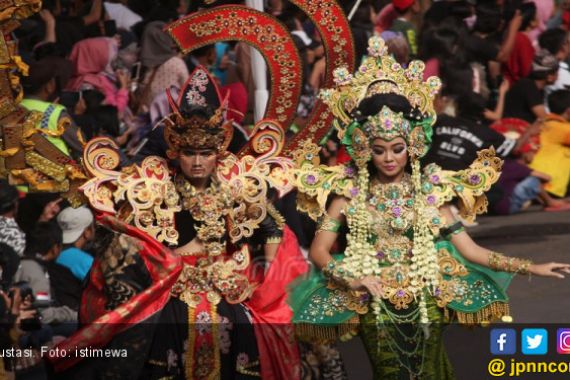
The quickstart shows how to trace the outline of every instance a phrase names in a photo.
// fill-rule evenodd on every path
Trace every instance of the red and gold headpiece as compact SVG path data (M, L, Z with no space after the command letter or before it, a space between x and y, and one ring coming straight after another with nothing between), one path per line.
M232 138L233 128L232 124L226 120L226 114L228 103L226 98L222 99L217 84L204 67L197 67L182 88L177 102L174 101L169 90L167 90L168 99L173 113L163 120L165 126L164 135L169 148L167 153L170 158L176 158L179 152L188 149L213 149L220 153L225 152Z

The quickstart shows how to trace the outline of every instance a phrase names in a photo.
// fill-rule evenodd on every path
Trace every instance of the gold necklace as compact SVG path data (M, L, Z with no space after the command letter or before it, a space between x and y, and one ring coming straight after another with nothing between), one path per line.
M228 189L225 188L213 180L205 191L199 192L184 176L178 175L175 180L176 189L182 197L182 207L190 212L194 220L197 222L195 227L198 239L203 243L209 256L217 256L224 253L226 229L224 216L228 214L232 204L232 200Z
M408 229L413 221L413 208L414 204L413 187L410 176L406 172L401 182L384 184L374 181L372 183L369 190L370 196L368 203L378 212L383 214L388 221L389 226L395 230L400 231L404 231Z

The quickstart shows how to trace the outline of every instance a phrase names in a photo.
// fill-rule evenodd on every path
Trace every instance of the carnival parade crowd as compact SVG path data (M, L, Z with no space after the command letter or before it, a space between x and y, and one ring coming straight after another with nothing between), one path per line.
M323 99L338 120L347 114L358 127L334 127L320 140L317 166L310 156L295 168L298 178L282 198L265 189L262 217L252 208L239 215L232 213L249 200L213 178L216 165L226 151L236 154L250 143L255 123L256 66L251 47L241 40L220 42L183 53L165 27L188 14L241 1L145 0L44 0L38 12L25 19L11 34L28 75L20 75L23 108L43 114L35 127L48 131L46 140L75 161L85 165L84 142L100 137L115 144L117 167L143 166L151 171L170 170L174 204L164 197L163 215L151 221L166 229L152 232L135 208L121 208L122 222L112 220L100 207L78 206L59 192L35 192L6 178L11 176L3 161L13 153L0 144L0 345L0 378L33 379L56 378L191 378L346 379L341 357L332 340L298 344L287 326L292 320L306 338L355 335L359 316L364 342L377 378L453 379L453 373L437 336L449 309L460 323L475 323L509 316L505 289L514 273L558 277L570 272L568 264L538 264L488 251L472 242L463 227L473 226L485 192L490 215L512 215L538 205L545 213L570 211L570 1L564 0L368 0L339 2L349 19L357 67L375 68L381 58L397 65L394 78L416 59L425 62L421 79L381 78L395 87L413 84L425 101L414 105L412 95L377 85L364 69L319 98L330 65L321 35L304 11L287 0L264 0L263 9L288 29L300 57L302 76L300 100L292 123L284 126L286 142L301 132L318 100ZM486 291L496 298L491 304L478 297L480 309L468 310L456 298L443 301L441 284L456 286L455 276L464 276L469 284L489 277ZM129 359L67 361L42 352L55 347L87 350L93 348L128 348ZM428 268L442 251L459 263L454 275L440 275ZM367 86L353 108L347 105L359 77ZM99 329L89 324L104 317L107 324L144 327ZM362 225L369 207L375 209L376 231ZM400 342L398 324L417 323ZM468 191L444 185L454 174ZM330 282L349 291L331 296ZM359 147L358 132L369 139L371 147ZM326 321L335 331L309 327ZM326 309L335 300L351 307ZM368 273L369 259L383 264ZM315 186L323 186L324 200L317 198ZM252 224L225 231L246 219ZM370 245L373 257L358 256ZM419 168L430 167L426 183ZM205 271L208 284L195 282ZM386 332L378 332L380 320L386 321ZM192 286L201 286L201 292L187 293ZM231 271L229 280L215 271ZM384 278L384 267L397 268ZM136 180L133 168L123 174ZM216 257L228 255L219 268ZM386 353L395 347L398 360ZM344 164L342 175L331 169ZM332 254L346 250L345 259ZM457 223L440 224L440 217ZM253 264L247 275L238 272ZM430 323L431 335L422 331Z

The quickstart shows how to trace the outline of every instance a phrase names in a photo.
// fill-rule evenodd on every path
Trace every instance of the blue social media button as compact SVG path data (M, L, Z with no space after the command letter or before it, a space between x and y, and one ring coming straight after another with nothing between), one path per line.
M548 348L548 334L547 330L543 329L530 329L523 329L521 336L521 350L523 354L528 355L543 355L547 354Z
M516 331L513 329L492 329L490 337L490 350L492 354L497 355L512 355L516 353Z

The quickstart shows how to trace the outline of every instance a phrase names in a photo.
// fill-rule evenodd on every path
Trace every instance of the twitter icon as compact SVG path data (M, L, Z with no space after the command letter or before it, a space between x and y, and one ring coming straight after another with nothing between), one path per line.
M547 330L543 329L522 329L521 340L522 353L526 355L543 355L547 354L548 348L548 334Z

